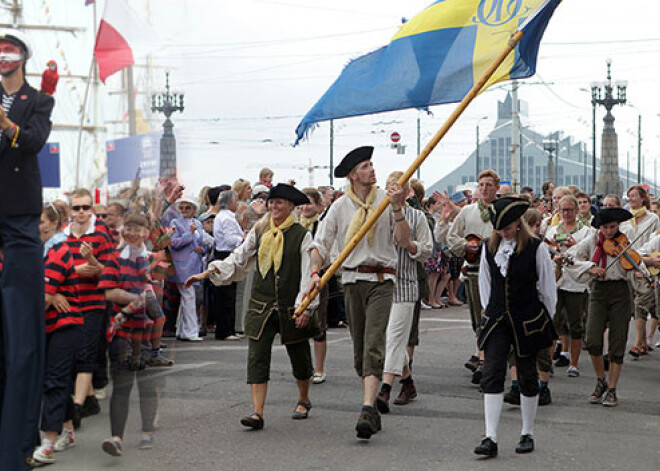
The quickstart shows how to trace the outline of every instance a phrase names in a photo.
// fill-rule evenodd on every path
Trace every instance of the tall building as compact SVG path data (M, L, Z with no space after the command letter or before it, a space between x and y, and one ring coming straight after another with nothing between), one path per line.
M531 186L536 194L540 194L542 183L548 180L548 169L549 153L544 150L544 141L547 147L555 147L552 153L555 176L555 186L576 185L592 194L592 159L586 142L579 142L562 131L557 131L547 135L543 135L533 130L531 126L525 125L525 110L522 106L520 132L520 187ZM509 93L504 101L498 103L496 124L493 130L479 144L479 171L492 167L499 175L503 182L511 182L512 99ZM476 148L459 167L429 187L427 191L430 195L434 190L453 192L458 185L477 181ZM637 173L627 173L626 169L618 168L622 183L626 188L637 181ZM655 182L648 179L643 180L653 187ZM600 162L597 158L597 173L600 169ZM651 193L657 194L652 187Z

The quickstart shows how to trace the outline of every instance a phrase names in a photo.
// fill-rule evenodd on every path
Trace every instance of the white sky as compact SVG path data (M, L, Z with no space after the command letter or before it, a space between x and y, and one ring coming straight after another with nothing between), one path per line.
M166 42L155 49L154 64L171 69L174 88L185 93L185 114L174 116L179 146L179 164L185 182L190 189L230 182L240 177L255 180L260 166L273 167L276 181L294 178L304 186L308 180L306 164L327 165L329 154L329 123L322 123L308 141L293 149L294 130L301 118L336 79L347 61L388 43L403 17L411 18L432 1L428 0L374 0L321 2L306 0L151 0L151 20ZM528 125L542 133L561 130L591 144L591 112L590 93L583 91L593 80L605 80L607 58L613 58L613 80L628 80L628 99L633 106L614 110L619 138L620 162L625 165L626 152L631 152L631 163L636 169L637 115L642 113L643 152L647 174L653 173L653 160L660 156L660 101L655 86L660 73L660 34L657 29L658 2L647 0L631 0L625 4L612 0L564 0L552 18L541 46L536 75L520 88L519 98L529 103ZM406 167L415 157L417 111L411 110L335 121L335 164L354 146L369 144L377 147L374 161L381 182L390 171ZM459 165L474 148L476 123L483 115L488 117L480 123L482 140L495 123L497 100L504 99L506 84L479 96L422 168L422 179L430 185ZM37 9L48 3L55 23L70 22L72 17L90 25L90 8L81 7L83 0L29 0ZM75 74L87 74L93 42L89 33L73 44ZM422 146L443 122L455 105L434 106L432 117L422 113ZM104 120L123 118L122 104L115 96L102 111ZM402 156L389 148L389 134L396 129L409 150ZM328 170L315 170L314 184L328 183ZM120 88L120 77L111 79L104 91ZM164 81L162 68L153 77L158 87ZM144 12L145 0L133 0L134 6ZM604 110L598 110L597 128L600 133ZM111 125L110 138L119 128Z

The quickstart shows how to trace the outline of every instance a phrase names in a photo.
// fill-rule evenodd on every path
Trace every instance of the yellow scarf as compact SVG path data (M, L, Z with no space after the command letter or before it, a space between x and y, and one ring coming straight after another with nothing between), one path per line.
M646 207L644 206L643 206L635 210L631 208L630 211L632 213L633 217L631 220L631 222L634 228L638 227L637 226L637 222L636 219L641 217L645 215L647 211Z
M350 241L374 210L373 206L372 206L376 196L376 186L373 185L364 204L353 191L352 185L348 185L345 194L360 207L355 213L348 228L345 238L345 245ZM368 244L372 246L375 224L367 233Z
M552 218L551 221L551 226L556 226L558 225L560 221L560 217L559 213L555 213Z
M316 214L310 218L306 217L302 215L300 217L300 221L299 221L302 226L309 231L313 231L314 224L318 219L319 216L320 215Z
M276 227L271 216L270 221L270 230L264 233L262 237L258 253L258 264L261 275L265 278L271 267L274 266L274 271L277 275L282 262L284 245L284 239L283 232L297 222L291 213L284 222Z

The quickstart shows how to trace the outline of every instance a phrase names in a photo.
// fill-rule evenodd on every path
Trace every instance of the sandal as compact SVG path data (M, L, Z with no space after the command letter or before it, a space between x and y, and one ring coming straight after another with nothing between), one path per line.
M243 426L257 430L263 429L264 425L264 421L263 416L259 413L255 412L251 415L243 417L240 421Z
M446 304L442 303L437 305L432 305L432 308L435 309L444 309L449 307Z
M292 415L292 419L295 420L300 420L307 419L308 417L309 412L312 407L312 406L311 402L298 401L295 409ZM301 406L306 409L303 413L297 410L297 406Z
M640 350L636 347L632 347L629 351L628 353L633 357L635 358L639 358L641 353L640 354Z

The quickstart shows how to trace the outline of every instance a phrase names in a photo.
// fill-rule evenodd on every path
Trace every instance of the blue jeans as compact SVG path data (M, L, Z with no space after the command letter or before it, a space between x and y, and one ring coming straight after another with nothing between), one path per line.
M44 380L45 342L44 277L43 248L39 234L39 216L18 215L14 216L0 215L0 243L4 248L4 263L0 280L0 459L3 469L21 470L28 469L26 460L32 453L39 436L38 427Z

